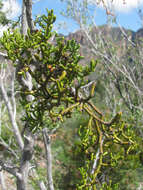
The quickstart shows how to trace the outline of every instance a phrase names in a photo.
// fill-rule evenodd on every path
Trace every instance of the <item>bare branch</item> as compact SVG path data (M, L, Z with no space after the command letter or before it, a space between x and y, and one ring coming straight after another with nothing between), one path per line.
M40 181L39 184L40 190L47 190L47 189L43 181Z
M17 124L15 116L13 113L13 108L11 103L8 97L6 90L4 86L4 79L3 81L4 75L1 75L0 78L0 86L1 92L7 108L9 116L12 126L14 133L15 136L17 141L20 148L21 149L23 149L23 145L24 146L22 138ZM3 72L4 74L4 71Z
M44 128L42 132L43 134L43 138L46 152L47 168L47 174L48 184L49 190L54 190L53 180L52 175L52 161L51 146L51 142L50 135L48 135L48 132L46 128Z
M17 178L21 178L21 174L18 172L18 168L15 166L4 163L1 159L0 162L1 170L4 170L13 175Z
M0 171L0 181L1 187L2 189L0 190L6 190L7 189L5 183L4 174L3 176L3 171Z
M5 149L11 153L11 155L12 155L16 158L18 159L18 156L12 148L10 148L10 147L0 136L0 144L5 147Z

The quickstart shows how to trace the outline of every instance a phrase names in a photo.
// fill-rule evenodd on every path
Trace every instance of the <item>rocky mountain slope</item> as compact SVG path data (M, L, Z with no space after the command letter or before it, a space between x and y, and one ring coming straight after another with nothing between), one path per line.
M119 56L121 56L125 53L126 49L126 43L129 43L124 39L126 38L123 33L119 27L112 27L106 25L100 26L91 30L90 35L92 39L95 44L97 43L97 41L102 39L104 43L106 40L107 44L108 42L109 48L111 43L118 49ZM89 40L85 37L85 33L83 31L79 30L74 33L71 33L67 36L65 36L66 40L69 40L74 39L79 43L81 48L80 49L82 55L85 56L85 59L88 60L88 58L91 58L91 44ZM140 38L143 38L143 28L141 28L137 31L135 32L131 30L128 30L123 28L124 33L126 34L131 41L135 42L140 41ZM96 36L100 36L99 38Z
M94 38L95 34L95 33L99 33L99 31L102 37L107 37L111 39L113 40L111 41L117 42L117 43L122 40L123 34L120 28L118 27L111 27L107 25L103 25L96 28L93 28L91 31L92 40ZM67 40L73 39L73 38L79 43L82 45L86 45L87 44L87 40L85 38L84 32L80 30L77 31L73 33L71 33L67 36L66 37ZM123 29L127 35L129 35L132 40L139 39L137 38L143 37L143 28L140 28L138 31L134 32L134 31L123 28Z

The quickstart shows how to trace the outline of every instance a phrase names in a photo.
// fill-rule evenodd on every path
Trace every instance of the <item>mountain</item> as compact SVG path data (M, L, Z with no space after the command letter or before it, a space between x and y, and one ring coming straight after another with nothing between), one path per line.
M143 38L143 28L140 29L136 32L123 28L123 33L119 27L113 27L106 25L101 25L103 26L94 27L91 29L90 34L92 40L95 46L96 46L97 42L101 41L101 40L105 43L103 44L109 46L110 49L111 45L111 42L114 46L114 47L118 49L118 55L121 56L124 54L125 54L128 41L123 39L127 38L134 42L135 43L140 41L140 38ZM91 58L91 56L93 53L91 51L91 44L90 40L85 37L85 32L80 30L77 31L68 35L64 37L66 38L64 39L69 40L74 39L79 43L81 48L80 49L81 54L84 56L86 60L90 60L87 58Z
M136 34L136 38L143 38L143 28L141 28L134 34Z
M118 27L113 27L106 25L101 25L103 26L93 27L92 30L91 29L90 33L92 37L93 40L95 35L101 33L99 34L103 37L107 37L111 39L113 40L111 41L117 42L117 43L122 40L123 36L123 34L120 28ZM78 43L82 45L86 45L87 44L87 40L85 38L84 32L80 30L77 31L66 36L64 37L68 40L70 40L74 38ZM136 32L133 31L128 29L123 28L123 30L133 41L138 38L143 37L143 28L141 28Z

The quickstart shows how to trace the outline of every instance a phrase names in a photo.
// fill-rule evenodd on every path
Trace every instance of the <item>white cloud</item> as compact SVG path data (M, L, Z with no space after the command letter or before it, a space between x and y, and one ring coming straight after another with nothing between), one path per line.
M20 5L18 4L17 0L4 0L2 1L3 5L2 11L5 12L8 19L13 19L19 15L21 11ZM6 31L9 27L8 25L4 26L0 25L0 37L2 36L4 31Z
M116 12L124 12L126 13L131 11L135 8L137 8L142 5L143 5L143 0L104 0L106 7L108 7L108 9L113 11ZM102 1L100 0L89 0L89 2L93 4L97 4L97 2L101 2L99 4L100 7L103 7Z
M18 13L19 14L21 9L19 4L18 4L17 0L4 0L2 1L4 6L3 5L2 11L5 12L8 19L12 19L16 17L17 15L18 17Z

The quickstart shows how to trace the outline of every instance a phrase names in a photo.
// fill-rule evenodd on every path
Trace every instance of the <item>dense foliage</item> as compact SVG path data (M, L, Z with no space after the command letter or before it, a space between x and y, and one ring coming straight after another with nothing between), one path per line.
M44 113L47 112L48 116L53 120L61 119L65 115L70 114L70 110L71 110L78 105L76 102L78 102L77 91L76 94L72 91L72 87L75 86L75 78L77 81L77 90L84 84L88 81L84 81L84 77L94 70L96 63L97 62L91 61L89 66L83 67L77 63L83 58L79 55L79 45L76 44L74 40L64 42L64 38L60 37L52 32L52 25L55 20L55 16L53 15L53 11L50 11L47 17L44 15L36 20L36 22L40 28L31 33L28 30L28 34L26 37L22 36L18 30L15 30L13 34L9 31L8 33L5 32L1 42L4 47L8 53L8 58L14 62L19 61L20 65L18 63L14 65L17 66L18 79L21 85L22 76L26 78L27 72L32 76L33 82L33 86L30 92L22 84L22 104L26 106L27 115L24 120L28 121L31 130L36 130L43 125L43 121ZM33 101L29 103L26 98L28 94L34 97ZM55 44L50 43L50 38L55 34ZM70 109L68 105L69 105L75 103ZM61 109L57 109L58 106ZM83 102L84 100L80 100Z
M79 52L79 46L74 40L66 41L61 37L52 31L52 25L56 19L52 11L48 11L48 15L46 16L37 17L35 24L37 24L37 28L33 31L28 30L28 33L25 37L17 30L5 32L1 39L1 43L3 50L7 51L8 57L13 63L17 70L17 79L21 86L21 103L26 113L22 120L27 128L34 133L39 130L39 131L46 126L49 131L56 127L57 123L65 121L65 118L72 117L72 114L75 110L79 113L86 115L87 121L80 126L77 126L78 130L78 140L75 141L74 150L74 157L82 162L76 163L79 168L80 173L79 180L75 180L77 184L74 184L78 190L103 189L117 188L118 184L111 183L112 178L108 171L114 170L114 168L119 167L122 161L130 157L138 147L136 140L136 136L130 125L124 123L121 119L121 112L117 113L109 122L107 122L101 111L100 112L90 99L94 96L95 88L95 81L89 84L85 77L95 70L96 61L92 60L89 65L83 67L79 62L82 58ZM30 75L32 78L32 85L30 90L24 85L23 81L27 79ZM84 93L82 90L87 87L88 89L88 94ZM28 96L32 96L32 101L28 101ZM54 41L50 40L54 35Z

